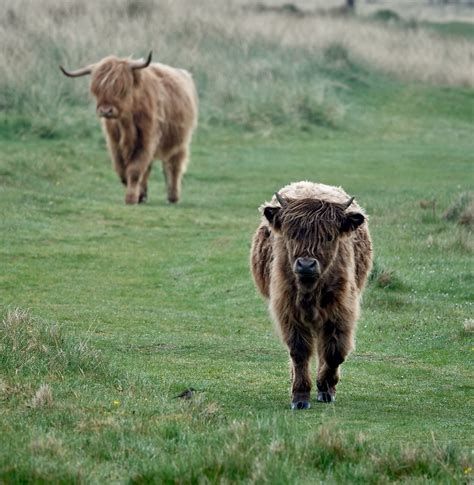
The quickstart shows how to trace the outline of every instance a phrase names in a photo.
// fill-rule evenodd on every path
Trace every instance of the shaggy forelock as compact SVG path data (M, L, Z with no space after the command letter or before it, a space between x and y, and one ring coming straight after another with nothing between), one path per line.
M130 90L133 84L133 74L129 66L124 62L112 59L110 59L100 64L97 68L93 75L91 87L92 92L97 95L105 95L117 98L123 98Z
M283 232L291 239L297 242L316 245L321 242L334 239L339 235L341 225L344 219L344 209L342 205L317 199L301 199L297 200L290 200L280 213L281 227Z

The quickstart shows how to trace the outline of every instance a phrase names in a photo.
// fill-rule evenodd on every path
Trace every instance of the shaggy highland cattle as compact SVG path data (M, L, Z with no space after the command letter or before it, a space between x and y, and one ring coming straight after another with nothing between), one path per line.
M66 76L75 77L91 74L91 91L97 102L96 113L102 120L102 124L108 147L115 169L126 188L125 203L130 204L145 202L147 198L147 184L154 158L158 158L162 161L163 171L167 186L167 196L169 203L179 202L181 190L181 180L186 168L189 155L189 147L193 131L197 123L197 96L195 86L190 74L186 71L157 63L151 63L151 52L146 60L121 59L111 56L84 68L70 72L59 66Z
M366 216L357 203L340 188L309 182L300 182L286 186L276 193L271 202L260 207L263 214L261 223L253 237L251 252L251 269L256 286L269 302L270 312L289 351L291 362L292 388L291 409L305 409L310 407L310 394L312 386L310 372L310 361L315 350L318 358L317 397L318 402L334 402L340 367L353 347L355 330L359 312L359 300L372 264L372 247Z

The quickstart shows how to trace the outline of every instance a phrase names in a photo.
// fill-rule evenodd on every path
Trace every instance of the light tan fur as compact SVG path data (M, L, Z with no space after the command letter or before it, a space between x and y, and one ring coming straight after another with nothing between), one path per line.
M103 116L104 111L110 111L110 117L102 117L102 124L108 147L115 169L123 184L127 187L125 201L129 204L146 201L147 195L147 183L153 159L161 159L167 187L168 202L177 202L180 198L182 176L186 169L189 157L189 147L193 131L197 123L197 93L191 76L188 72L158 63L154 63L142 69L131 69L129 59L120 59L110 55L91 67L91 91L97 102L97 109L99 116Z
M354 334L359 313L360 295L372 266L372 246L365 214L355 200L346 208L349 197L341 188L307 182L299 182L282 188L278 194L288 202L288 206L281 208L276 196L260 208L264 215L252 241L251 258L252 274L256 285L264 297L269 300L269 310L289 350L292 364L292 403L309 405L309 395L312 388L309 365L311 357L316 353L318 357L318 400L329 401L334 399L336 385L339 378L339 366L354 347ZM295 259L310 256L318 261L321 271L316 279L309 281L299 279L294 270ZM343 223L352 216L358 218L357 226L342 230Z

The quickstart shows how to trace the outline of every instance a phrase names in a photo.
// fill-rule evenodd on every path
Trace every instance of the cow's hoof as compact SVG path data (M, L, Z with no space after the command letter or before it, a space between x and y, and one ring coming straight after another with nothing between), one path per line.
M138 199L135 195L131 194L127 194L125 198L125 203L128 205L133 205L138 203Z
M139 204L144 203L148 202L147 201L147 194L141 194L138 201Z
M298 401L296 402L292 402L291 404L291 408L292 410L296 410L309 409L311 406L309 401Z
M177 204L175 203L179 202L179 198L177 197L168 197L168 203L173 204Z
M317 400L318 402L329 403L335 402L335 396L332 394L328 392L319 391L317 396Z

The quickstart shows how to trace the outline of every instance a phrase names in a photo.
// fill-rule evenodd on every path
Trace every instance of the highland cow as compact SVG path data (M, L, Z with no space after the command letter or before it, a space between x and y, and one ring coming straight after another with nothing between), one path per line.
M179 202L181 190L181 179L188 163L190 141L197 122L197 95L191 75L187 71L170 67L159 63L151 63L151 52L146 60L119 59L113 56L107 57L96 63L70 73L60 66L63 73L71 78L91 74L91 91L97 102L96 113L102 120L102 124L108 147L116 172L126 188L125 203L132 204L145 202L147 198L147 184L154 158L159 158L162 162L163 171L167 187L167 196L169 203Z
M359 205L340 188L308 182L300 182L286 186L276 193L272 200L261 207L263 215L261 223L253 237L251 252L251 269L256 286L269 303L270 312L289 351L291 362L292 390L291 409L305 409L310 407L310 394L312 386L310 372L310 359L316 352L318 360L317 389L317 401L326 403L335 401L336 388L339 378L339 367L354 347L354 335L359 312L360 297L372 265L372 246L366 217Z

